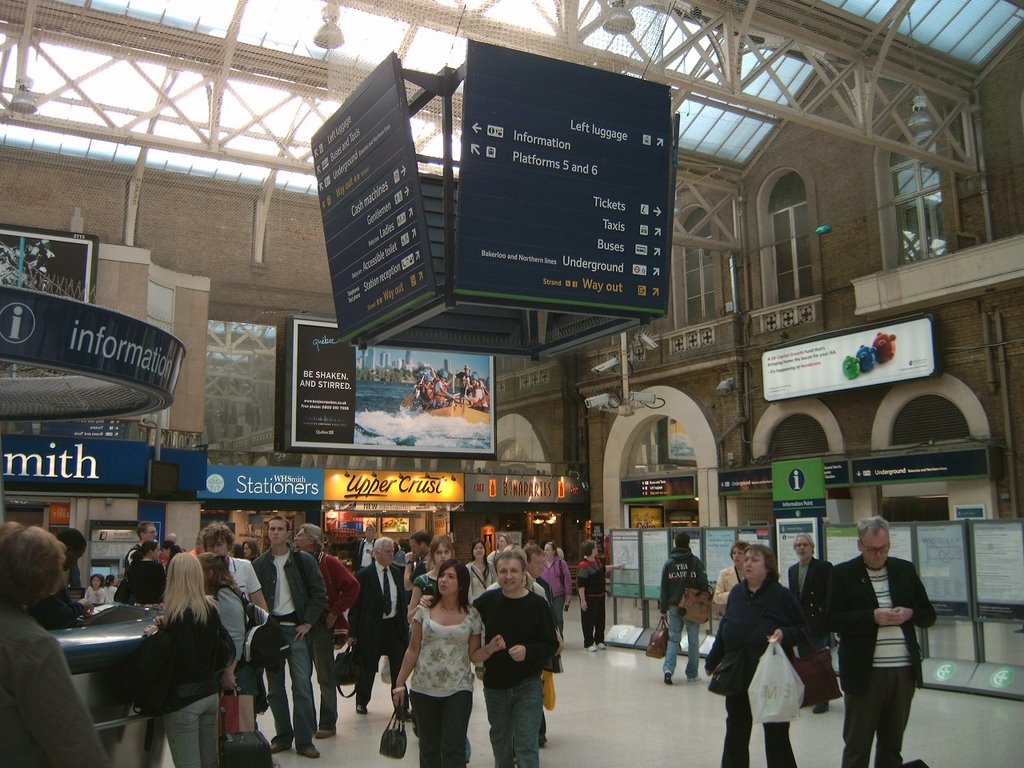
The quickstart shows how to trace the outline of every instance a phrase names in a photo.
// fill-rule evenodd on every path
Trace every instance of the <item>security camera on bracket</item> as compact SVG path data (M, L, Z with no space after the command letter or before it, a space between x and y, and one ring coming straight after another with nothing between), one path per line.
M590 369L595 373L603 373L613 369L619 365L619 357L612 357L594 366Z

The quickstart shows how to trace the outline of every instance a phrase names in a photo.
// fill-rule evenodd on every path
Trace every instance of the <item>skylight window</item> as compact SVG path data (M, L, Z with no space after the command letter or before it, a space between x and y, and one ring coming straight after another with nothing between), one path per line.
M679 147L691 151L740 163L744 163L767 137L775 124L767 117L763 119L687 99L679 110L680 118Z

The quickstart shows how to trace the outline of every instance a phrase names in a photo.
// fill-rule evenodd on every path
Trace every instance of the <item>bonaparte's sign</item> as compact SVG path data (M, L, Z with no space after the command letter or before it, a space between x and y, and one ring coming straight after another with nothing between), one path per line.
M525 475L501 475L471 474L466 476L466 501L483 502L517 502L550 504L581 503L587 501L587 493L579 480L569 476Z

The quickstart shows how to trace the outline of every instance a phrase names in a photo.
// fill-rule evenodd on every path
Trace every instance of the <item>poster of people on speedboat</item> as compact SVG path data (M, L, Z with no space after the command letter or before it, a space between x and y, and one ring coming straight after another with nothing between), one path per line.
M488 452L493 450L493 423L491 393L493 378L492 357L475 353L416 350L387 347L369 347L355 352L355 419L354 444L360 445L396 446L450 452Z

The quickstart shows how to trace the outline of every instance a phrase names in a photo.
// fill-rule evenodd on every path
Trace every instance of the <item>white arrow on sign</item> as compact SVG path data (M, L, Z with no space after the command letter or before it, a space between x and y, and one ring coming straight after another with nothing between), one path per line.
M662 212L660 208L656 207L654 210L655 214L656 215L660 216Z
M659 137L657 142L657 146L661 147L664 146L664 139L660 137Z
M471 154L480 155L480 149L478 144L471 144Z
M479 133L481 130L481 126L477 123L472 124L472 128L475 133Z
M662 234L662 230L660 227L656 227L655 230L655 234L656 236L660 236Z
M661 248L659 247L655 247L654 250L654 255L657 256L661 255Z

